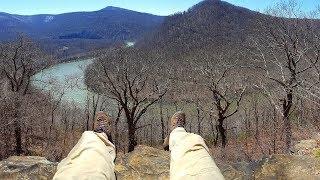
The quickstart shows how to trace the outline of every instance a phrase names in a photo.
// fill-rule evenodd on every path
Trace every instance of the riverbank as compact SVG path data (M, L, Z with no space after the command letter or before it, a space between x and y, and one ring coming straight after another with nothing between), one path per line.
M51 92L54 98L60 98L60 96L64 96L62 98L65 102L76 103L80 105L85 104L89 92L84 82L84 75L86 67L92 63L94 59L84 59L82 60L78 59L77 61L60 63L41 71L34 76L32 83L35 88L48 92Z

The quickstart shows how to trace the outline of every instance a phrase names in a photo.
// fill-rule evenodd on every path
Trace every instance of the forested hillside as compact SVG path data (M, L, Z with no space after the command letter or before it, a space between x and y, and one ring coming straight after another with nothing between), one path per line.
M191 54L200 50L207 51L213 51L221 53L238 53L244 46L244 44L250 36L259 35L255 32L259 29L257 19L267 16L263 14L240 7L235 6L223 1L217 0L206 0L190 8L187 12L179 13L167 17L161 27L152 34L146 37L139 45L143 48L157 48L168 53L171 56L178 56L182 57Z
M135 41L142 37L147 32L151 31L160 24L162 23L163 17L153 15L149 14L136 12L129 10L113 7L106 7L106 8L93 12L80 12L55 15L46 14L42 15L25 16L3 13L0 14L0 40L4 41L14 39L20 33L24 33L40 43L50 53L58 51L68 51L64 53L71 54L85 52L91 50L108 46L115 43L122 43L128 41Z
M150 119L156 118L154 112L158 111L160 120L159 124L161 137L166 137L166 127L164 111L168 113L175 110L183 109L191 114L190 121L188 125L189 130L205 136L216 146L220 146L234 152L239 147L243 148L240 154L236 153L238 158L255 158L263 154L284 152L289 153L293 142L303 137L311 137L318 127L318 122L313 118L317 111L316 105L319 99L318 87L320 74L318 70L319 46L319 21L310 19L302 15L298 16L296 4L292 3L278 5L265 14L252 11L218 0L205 0L184 12L175 14L166 18L161 26L138 42L136 48L113 49L102 52L97 60L87 71L86 83L94 91L113 100L118 103L119 109L114 110L120 114L127 111L134 115L123 113L123 129L129 128L129 152L139 137L132 139L141 134L140 126L150 125ZM155 110L150 109L147 102L151 103ZM252 154L252 149L260 149ZM131 95L126 92L137 92ZM240 144L239 135L243 138ZM144 107L150 110L145 112ZM139 113L146 114L140 117ZM307 133L305 127L309 129Z
M0 43L0 120L4 124L0 126L0 159L13 155L36 155L45 156L52 160L58 161L65 157L84 131L93 130L95 114L99 111L108 112L112 118L114 131L112 135L118 154L132 152L140 144L159 148L169 133L168 120L177 111L182 110L187 114L186 131L201 135L205 140L215 160L225 163L232 163L242 161L252 162L263 157L275 154L290 154L296 142L305 139L311 139L312 150L318 146L313 138L319 136L320 126L319 118L320 100L320 21L314 17L301 14L297 5L291 1L283 2L264 13L255 12L220 0L205 0L188 10L165 17L160 17L112 7L94 12L71 13L53 16L49 15L25 16L1 14L0 21L4 37L12 37L15 33L21 31L32 37L19 36L14 40ZM58 52L66 56L75 53L95 50L89 55L94 57L86 68L80 67L82 74L73 74L69 77L56 76L64 80L68 88L77 86L79 82L86 85L82 90L86 93L84 103L80 108L77 103L64 101L65 89L60 89L61 84L53 78L48 78L47 86L59 83L51 88L35 86L33 76L42 70L50 67L55 59L45 53ZM64 68L54 72L62 74L70 69ZM127 41L137 41L133 43L123 44ZM79 77L85 74L85 78Z

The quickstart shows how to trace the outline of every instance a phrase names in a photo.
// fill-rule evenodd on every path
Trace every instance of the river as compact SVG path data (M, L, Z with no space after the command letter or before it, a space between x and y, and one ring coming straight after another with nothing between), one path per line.
M87 95L91 93L88 91L84 82L84 72L85 68L93 62L93 59L86 59L77 61L73 62L65 63L58 64L42 71L36 74L33 78L32 84L38 89L49 92L53 95L54 98L60 98L61 95L63 102L74 103L77 105L83 106L86 103Z
M93 62L93 59L85 59L67 63L62 63L46 69L36 74L33 78L32 84L38 89L49 92L56 98L60 99L61 94L63 94L62 99L65 102L70 103L74 103L77 105L84 106L87 100L87 95L92 96L93 94L87 90L87 88L84 82L84 74L85 68ZM127 41L125 44L126 47L133 47L135 44L135 42Z

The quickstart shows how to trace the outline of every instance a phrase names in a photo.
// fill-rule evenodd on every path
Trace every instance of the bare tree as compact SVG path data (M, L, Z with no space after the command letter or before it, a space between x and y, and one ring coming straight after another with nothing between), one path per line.
M222 147L225 147L227 143L227 136L226 129L224 124L225 120L236 114L238 112L242 98L246 88L239 82L234 79L238 76L231 72L235 70L235 66L231 64L227 64L224 59L220 59L216 57L205 56L203 59L204 65L200 68L203 74L206 78L206 86L211 93L213 103L216 109L216 115L218 124L216 126L218 133L216 134L215 145L218 141L219 135L220 133L221 139ZM228 76L233 76L233 81L229 78L228 80Z
M50 64L48 57L44 55L40 49L29 39L23 36L19 36L15 41L1 44L0 49L0 64L1 70L5 75L5 76L8 81L9 85L9 89L13 92L18 92L23 95L27 93L29 89L32 76L37 72L46 67Z
M115 146L119 146L120 142L119 144L119 126L118 128L120 120L123 108L123 107L118 104L117 109L117 113L116 117L114 121L114 140Z
M199 101L197 98L196 102L196 106L197 122L197 133L200 135L202 135L202 124L205 117L204 110L201 106ZM203 115L200 114L204 113L203 114Z
M117 102L122 107L128 128L128 136L129 140L128 151L131 152L137 144L136 135L136 131L140 128L138 125L139 121L149 108L162 98L166 93L165 89L160 92L155 90L154 85L155 80L152 76L154 72L149 65L144 64L146 56L140 51L136 50L133 48L119 48L121 49L112 50L100 57L95 64L95 70L98 75L99 80L95 82L102 82L96 87L109 98Z
M262 27L260 32L262 36L258 36L252 39L252 45L250 51L250 55L252 55L254 64L253 66L259 70L260 79L256 86L260 88L267 94L278 111L281 113L284 124L285 139L286 147L286 152L289 154L292 140L292 123L290 118L295 102L295 98L301 97L306 98L315 97L319 99L314 90L319 82L319 75L318 66L319 68L320 47L317 42L319 42L319 37L314 28L316 28L312 20L304 18L299 16L299 10L294 0L289 2L280 4L276 7L269 10L271 16L267 16L263 19L259 19L259 22Z
M48 134L51 138L52 136L51 137L52 130L54 125L55 113L58 109L60 106L60 105L62 102L63 97L65 93L64 90L61 90L59 93L59 94L56 100L54 100L56 101L52 103L51 112L51 122L49 130L49 134ZM54 97L55 93L52 93L52 97ZM52 139L50 138L49 138L50 140ZM56 93L58 92L57 90Z
M0 47L0 67L1 73L5 74L5 79L8 86L7 87L8 95L12 96L12 100L14 101L15 110L14 117L14 129L16 142L16 146L15 150L17 155L23 154L22 141L21 120L21 116L19 111L21 107L22 101L21 97L25 96L28 92L30 88L30 84L32 76L38 71L42 68L46 67L49 62L41 51L32 41L27 38L23 36L19 36L15 41L1 44Z

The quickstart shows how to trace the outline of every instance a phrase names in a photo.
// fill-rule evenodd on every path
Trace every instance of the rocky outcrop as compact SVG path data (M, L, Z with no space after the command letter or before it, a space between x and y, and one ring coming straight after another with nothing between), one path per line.
M311 180L316 179L320 179L320 158L309 156L287 155L275 155L256 162L248 163L243 162L231 165L218 165L227 180L235 179L239 180L246 179L281 179L306 179ZM138 146L133 152L117 158L116 163L115 170L118 180L165 180L169 179L169 169L170 157L169 152L145 146ZM51 179L55 172L57 163L52 163L41 157L10 157L0 163L0 179L21 179L25 180L42 179Z
M298 180L313 180L320 179L320 158L316 158L307 156L303 156L281 155L273 155L270 159L265 159L261 166L256 170L254 175L255 179L274 179L285 180L289 179Z
M159 179L164 180L169 179L169 169L170 157L169 152L145 146L137 146L134 152L127 154L117 158L116 162L115 171L117 175L118 180L149 180ZM49 161L42 157L22 156L14 156L0 162L0 179L21 180L36 180L40 179L42 180L51 179L54 175L58 163L54 163Z
M297 143L293 148L293 151L295 155L303 155L314 156L317 151L320 150L319 141L318 141L314 139L310 139L308 140L302 140Z
M0 179L3 180L11 179L14 180L41 180L52 179L53 176L56 170L57 163L54 163L49 161L42 157L36 157L32 156L27 157L19 156L14 156L0 162Z
M150 147L143 146L136 147L134 152L127 154L122 157L118 158L116 162L115 170L118 179L123 180L153 180L158 179L165 180L169 180L169 176L170 156L169 152Z

